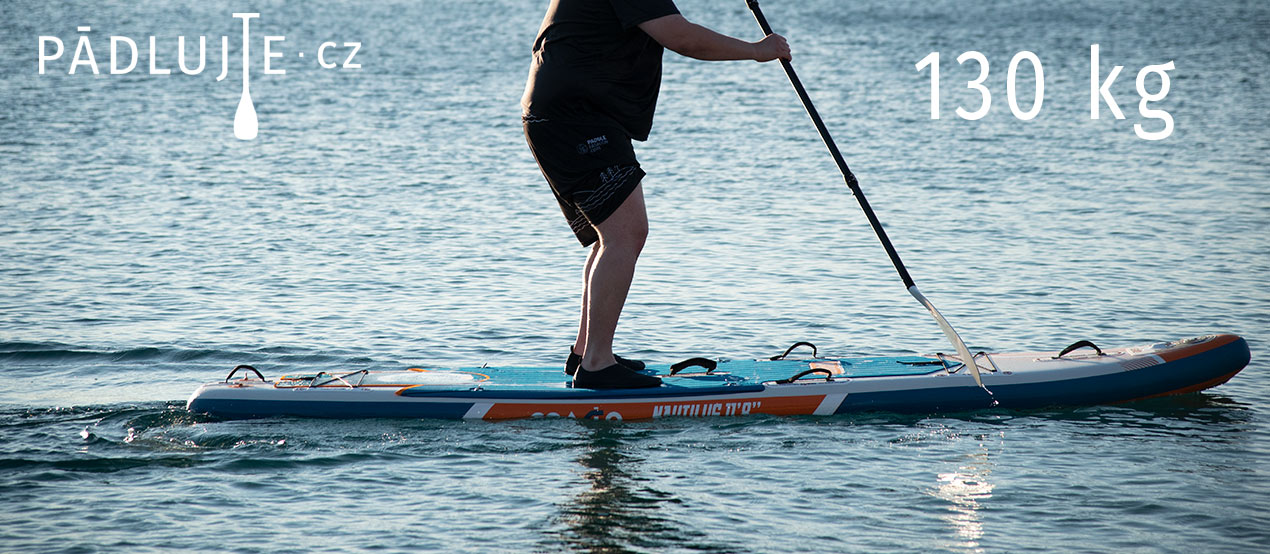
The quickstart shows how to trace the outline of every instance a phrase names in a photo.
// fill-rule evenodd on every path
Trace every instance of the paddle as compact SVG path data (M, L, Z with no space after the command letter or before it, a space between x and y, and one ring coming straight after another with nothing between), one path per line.
M850 170L789 61L781 59L781 65L845 179L847 185L855 197L908 290L932 315L963 361L970 369L975 382L991 395L991 392L983 385L978 367L968 349L958 334L937 309L918 289L860 188L856 178ZM745 0L765 35L769 35L773 32L761 10L757 0Z

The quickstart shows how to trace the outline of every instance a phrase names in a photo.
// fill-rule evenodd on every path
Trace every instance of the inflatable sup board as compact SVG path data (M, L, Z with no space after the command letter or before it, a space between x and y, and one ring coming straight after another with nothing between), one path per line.
M1251 357L1245 339L1226 334L1124 348L1103 350L1088 341L1077 342L1060 352L975 354L984 387L978 386L961 359L950 355L840 358L812 356L795 359L787 354L763 360L710 360L699 357L670 366L651 364L647 370L663 378L661 387L617 390L575 389L560 367L494 367L290 374L270 380L250 366L237 366L224 380L201 385L188 400L188 410L226 419L290 416L336 418L386 417L495 420L542 417L559 417L628 420L670 417L773 415L827 415L864 411L939 413L1000 407L1010 409L1114 403L1198 391L1222 384L1244 368Z

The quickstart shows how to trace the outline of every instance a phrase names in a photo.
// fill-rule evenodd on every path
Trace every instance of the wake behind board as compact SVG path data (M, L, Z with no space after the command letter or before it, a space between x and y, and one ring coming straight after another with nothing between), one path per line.
M285 416L341 418L385 417L494 420L540 417L624 419L755 415L826 415L864 411L939 413L999 407L1009 409L1113 403L1202 390L1222 384L1244 368L1251 357L1245 339L1234 335L1217 335L1104 351L1083 340L1060 352L976 354L985 388L978 387L959 359L947 355L921 356L715 361L698 359L686 366L650 365L649 369L663 378L663 385L655 388L608 390L574 389L559 367L420 369L284 375L270 381L253 368L241 365L224 380L200 386L186 404L190 411L227 419ZM240 379L232 379L239 369L246 370Z

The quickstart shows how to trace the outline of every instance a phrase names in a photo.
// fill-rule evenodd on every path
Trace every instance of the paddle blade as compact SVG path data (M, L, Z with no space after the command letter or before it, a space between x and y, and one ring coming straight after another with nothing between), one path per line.
M980 372L972 355L958 334L930 301L922 294L918 288L914 285L907 290L930 312L946 336L953 345L958 355L969 369L977 385L987 391L981 379Z

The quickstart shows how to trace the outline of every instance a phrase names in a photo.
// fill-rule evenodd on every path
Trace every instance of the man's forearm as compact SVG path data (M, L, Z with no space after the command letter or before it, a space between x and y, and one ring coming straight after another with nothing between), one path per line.
M745 60L768 61L779 58L789 59L789 48L784 38L777 35L771 35L756 43L744 41L721 34L702 26L690 22L680 15L674 14L643 22L639 27L664 47L685 56L703 60Z
M755 59L755 44L721 34L702 26L686 21L682 41L669 48L679 54L697 59L710 61L731 60L748 60Z

